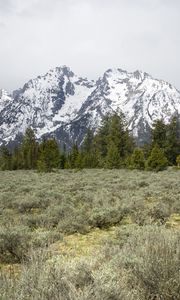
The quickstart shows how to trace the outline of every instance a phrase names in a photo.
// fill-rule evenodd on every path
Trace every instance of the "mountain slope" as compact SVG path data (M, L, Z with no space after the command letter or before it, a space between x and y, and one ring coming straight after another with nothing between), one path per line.
M51 70L45 75L29 81L22 89L14 92L12 97L8 96L4 90L0 95L0 143L4 142L9 143L23 133L28 126L32 126L36 131L38 139L45 135L52 135L69 145L74 141L81 143L88 127L95 131L99 127L102 117L108 113L120 109L123 111L127 118L129 129L133 131L137 141L140 144L148 141L151 128L154 120L163 118L167 123L173 114L180 115L180 92L170 84L164 81L155 79L146 73L137 71L132 73L119 69L109 69L104 74L96 83L76 76L70 69L65 66Z
M168 83L161 80L154 79L146 73L137 71L133 73L129 73L120 69L110 70L106 71L103 77L98 80L96 84L96 88L83 104L75 120L71 124L71 133L74 139L76 136L77 128L79 124L80 141L82 139L84 126L96 129L100 124L103 115L121 109L126 116L130 131L131 129L139 144L143 143L149 140L150 130L154 121L162 118L167 123L173 115L177 115L180 114L180 92L178 91Z
M14 98L11 104L4 105L0 113L0 127L1 129L0 140L8 143L16 138L17 134L24 133L25 129L29 126L33 127L36 131L37 137L40 138L45 134L54 132L57 127L61 126L65 123L71 122L81 107L84 101L94 88L94 83L82 78L78 77L67 67L61 67L49 71L46 75L37 77L36 79L31 80L25 84L23 88L13 93ZM1 98L0 103L3 103Z

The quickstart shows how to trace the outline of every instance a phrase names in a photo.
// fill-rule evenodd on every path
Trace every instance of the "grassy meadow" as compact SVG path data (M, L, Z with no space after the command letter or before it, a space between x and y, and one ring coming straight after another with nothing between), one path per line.
M32 171L6 171L0 172L0 300L101 300L180 300L180 171L172 168L165 171L157 173L132 170L108 170L98 169L75 171L77 170L60 170L56 172L42 174Z

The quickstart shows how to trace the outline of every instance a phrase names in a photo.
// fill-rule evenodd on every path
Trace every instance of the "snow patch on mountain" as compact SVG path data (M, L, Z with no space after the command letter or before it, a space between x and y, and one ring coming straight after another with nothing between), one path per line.
M6 90L2 89L0 91L0 112L13 101L12 97L8 95L8 92Z

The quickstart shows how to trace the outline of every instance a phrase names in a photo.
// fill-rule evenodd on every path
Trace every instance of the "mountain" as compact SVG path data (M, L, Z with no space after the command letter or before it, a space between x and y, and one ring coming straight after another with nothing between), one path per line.
M6 95L6 98L10 100L8 101L3 100L4 96L0 98L1 111L0 112L0 143L4 142L9 143L19 138L29 125L30 126L35 129L37 137L40 138L45 134L52 133L58 128L70 123L75 118L83 103L91 93L94 88L95 83L86 79L78 77L68 68L64 66L64 67L53 69L43 76L39 76L25 84L23 88L13 92L11 97Z
M25 84L23 88L13 92L10 96L3 89L0 93L0 144L4 143L9 144L16 142L20 139L26 128L30 126L35 130L36 134L39 139L43 136L54 136L61 142L65 142L69 147L74 140L81 144L88 127L96 131L100 124L103 116L119 109L123 111L126 116L129 128L133 132L138 144L142 144L148 141L150 136L150 130L154 121L163 118L167 123L173 115L180 115L180 92L170 84L162 80L155 79L147 73L136 71L132 73L119 69L110 69L105 72L104 75L95 82L76 76L68 67L62 66L51 70L43 76L39 76Z

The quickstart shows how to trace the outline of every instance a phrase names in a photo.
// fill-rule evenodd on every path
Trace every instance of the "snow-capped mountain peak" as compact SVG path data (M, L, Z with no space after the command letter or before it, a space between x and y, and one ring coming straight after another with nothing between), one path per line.
M52 135L68 144L72 141L76 140L79 144L83 139L88 127L95 131L100 124L102 117L107 113L121 109L126 116L129 125L129 129L132 130L139 143L148 141L150 129L154 120L163 118L167 123L173 114L180 114L180 92L170 84L162 80L155 79L147 73L137 70L134 72L128 72L119 68L109 69L96 82L90 81L86 78L79 77L66 66L62 66L50 70L44 75L31 80L26 83L23 88L13 92L13 96L9 96L7 92L3 90L0 91L0 143L9 143L17 138L29 126L34 128L39 139L44 135Z

